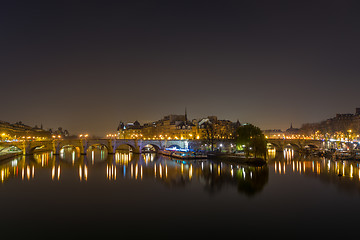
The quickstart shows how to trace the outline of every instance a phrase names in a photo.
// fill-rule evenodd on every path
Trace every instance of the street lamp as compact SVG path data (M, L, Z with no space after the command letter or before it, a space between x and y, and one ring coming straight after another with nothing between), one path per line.
M79 138L87 138L88 136L88 134L81 134L80 133Z

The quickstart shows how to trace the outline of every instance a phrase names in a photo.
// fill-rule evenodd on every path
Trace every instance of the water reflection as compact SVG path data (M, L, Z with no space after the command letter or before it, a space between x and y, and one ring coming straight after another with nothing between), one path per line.
M238 191L249 195L253 195L257 192L261 191L268 181L268 170L267 166L259 167L254 167L226 164L220 162L202 161L190 161L178 160L156 155L155 153L145 153L140 156L129 153L116 153L114 161L108 163L106 167L106 177L110 180L118 180L119 176L124 179L129 179L141 181L144 179L153 179L162 183L170 187L184 187L194 181L204 184L204 189L210 193L214 193L218 191L225 185L231 184L238 187Z
M60 155L56 156L51 152L41 152L37 153L32 156L22 156L14 159L8 162L3 162L0 166L1 176L2 182L11 178L31 179L35 178L35 170L40 172L53 181L60 181L64 178L74 174L73 168L79 181L87 181L93 177L96 181L103 177L109 181L143 181L154 180L169 187L184 187L193 183L200 184L204 187L204 190L212 194L218 192L224 185L232 185L240 192L249 195L253 195L261 190L266 184L268 180L268 167L252 167L233 164L234 165L217 162L213 162L205 160L189 161L177 160L157 155L154 153L146 153L139 155L134 154L128 151L118 151L113 155L108 155L106 150L100 149L90 149L87 155L80 155L79 149L68 147L62 149ZM91 169L101 173L91 175Z
M51 152L38 152L31 156L18 156L6 162L2 162L0 166L0 174L1 182L5 182L9 179L15 178L28 181L34 179L38 176L43 175L52 181L59 181L72 175L76 174L76 179L81 182L85 182L92 178L97 181L101 178L111 181L140 181L149 180L164 184L169 187L184 187L193 183L201 184L205 190L211 194L218 193L224 186L233 185L238 192L251 196L261 191L267 183L269 178L269 169L276 175L302 175L308 177L315 177L323 181L338 185L345 189L357 190L360 185L360 166L358 161L335 161L330 159L300 155L291 149L285 149L283 153L271 153L268 165L261 167L253 167L206 160L187 161L172 159L151 153L146 153L138 155L128 151L119 151L112 155L108 155L105 149L90 149L87 155L83 155L75 148L64 148L60 155L56 156ZM93 175L92 170L98 173Z
M25 162L25 157L23 156L17 156L10 161L6 162L1 165L0 166L0 172L1 182L3 182L8 179L11 178L20 178L23 180L29 180L34 178L35 176L35 168L34 164L28 163Z
M356 191L360 185L360 162L356 161L337 160L329 159L322 157L306 156L296 153L291 149L286 149L283 153L283 158L280 153L274 158L269 160L269 165L273 170L276 175L303 175L307 177L314 177L318 178L322 181L335 184L343 189L352 190Z

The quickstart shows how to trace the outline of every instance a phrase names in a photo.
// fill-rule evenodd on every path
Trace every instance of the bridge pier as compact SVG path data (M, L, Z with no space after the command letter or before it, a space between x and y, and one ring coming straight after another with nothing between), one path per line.
M115 154L116 149L115 147L116 143L115 145L114 140L109 139L108 142L108 154Z
M82 139L80 145L81 143L80 148L80 154L82 155L86 155L87 153L88 146L88 142L87 139Z
M23 155L31 155L30 148L31 150L30 143L26 141L24 141L23 143L22 152L23 150Z

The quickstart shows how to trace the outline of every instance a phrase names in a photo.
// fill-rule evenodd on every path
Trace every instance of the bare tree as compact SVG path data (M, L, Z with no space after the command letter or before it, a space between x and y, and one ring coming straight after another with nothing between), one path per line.
M204 135L204 139L205 143L209 145L211 149L212 152L214 149L215 140L217 139L217 129L214 123L209 122L205 122L207 123L204 123L204 129L203 131Z

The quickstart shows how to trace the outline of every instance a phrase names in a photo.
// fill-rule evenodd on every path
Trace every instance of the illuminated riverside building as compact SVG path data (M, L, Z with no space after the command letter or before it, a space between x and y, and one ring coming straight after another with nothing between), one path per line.
M303 133L313 137L315 139L329 139L345 141L360 140L360 108L356 108L355 114L349 114L351 113L343 114L338 114L334 117L317 123L307 123L302 125L301 130Z
M210 116L206 118L189 120L187 118L187 114L183 115L169 115L160 120L142 125L137 121L130 123L126 123L120 122L119 127L118 125L116 138L121 139L160 139L164 140L179 139L204 139L204 129L206 124L209 123L214 124L216 129L216 139L232 139L236 127L240 125L239 120L235 123L228 120L218 120L216 116Z
M9 122L0 121L0 140L2 141L6 141L26 139L26 140L33 139L37 139L35 140L42 139L51 138L51 134L50 132L43 129L42 124L39 128L38 126L33 127L26 125L21 122L18 122L13 124L7 123Z
M292 123L289 128L287 130L283 131L279 129L277 129L263 130L263 133L267 139L314 139L310 136L306 135L298 128L293 128Z

